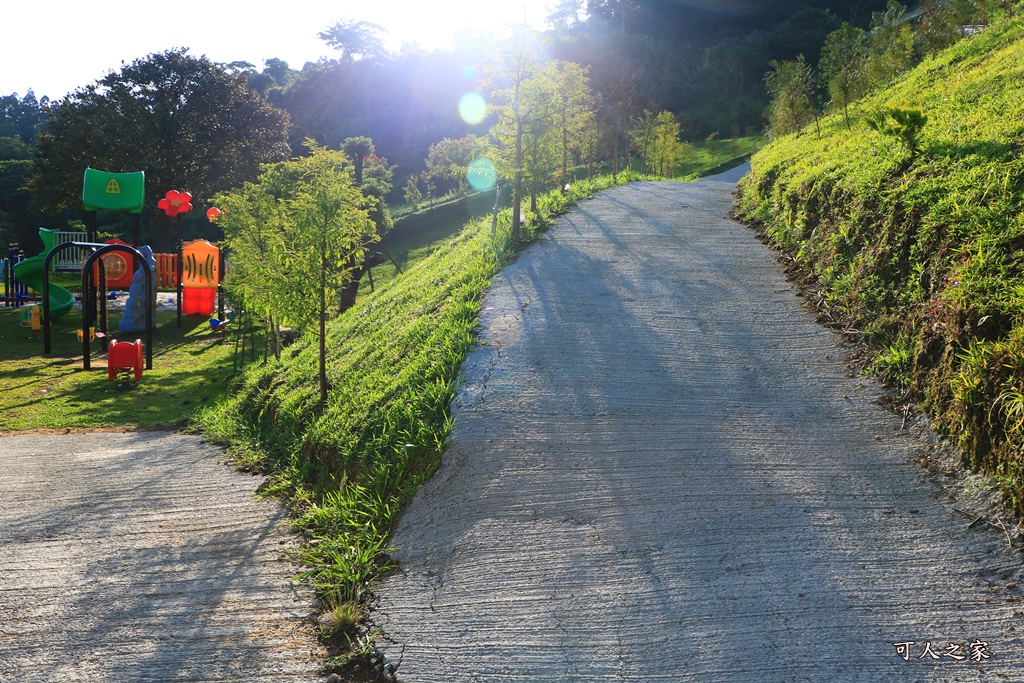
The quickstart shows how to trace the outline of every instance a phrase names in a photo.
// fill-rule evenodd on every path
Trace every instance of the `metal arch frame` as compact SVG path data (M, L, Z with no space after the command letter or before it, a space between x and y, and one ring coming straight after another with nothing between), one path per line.
M87 258L82 268L83 318L82 327L83 359L83 369L87 370L91 369L89 331L92 312L86 298L90 293L90 274L94 263L108 252L120 251L133 256L133 268L141 262L145 273L147 293L154 293L155 276L151 265L138 249L126 245L85 242L66 242L56 246L45 256L43 271L43 319L48 322L44 326L45 353L51 353L51 345L49 319L49 269L51 261L58 252L71 247L82 247L94 249L93 253ZM151 302L147 300L145 308L146 336L145 349L147 370L152 370L152 348L154 321ZM105 274L102 260L99 260L100 286L105 290ZM105 318L105 299L102 303L104 320Z

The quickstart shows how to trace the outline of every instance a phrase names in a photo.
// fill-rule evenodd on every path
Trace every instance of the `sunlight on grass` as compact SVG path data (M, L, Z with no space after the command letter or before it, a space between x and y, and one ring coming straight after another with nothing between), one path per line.
M197 408L226 394L232 375L233 345L210 332L207 321L185 316L183 328L176 328L176 312L158 311L154 340L153 369L145 372L137 386L108 381L105 356L94 341L90 372L82 369L82 348L77 339L77 327L81 320L76 310L56 321L52 329L52 354L44 356L42 335L30 340L30 331L20 326L20 310L0 308L0 384L4 389L0 404L0 431L102 427L165 428L181 427ZM124 342L145 336L139 333L119 336Z
M851 109L852 125L848 130L840 115L823 118L820 136L813 127L776 140L753 157L751 173L741 185L739 213L752 222L807 276L826 318L849 329L858 329L877 352L871 369L906 388L930 412L937 426L964 450L968 464L990 474L1014 472L1024 444L1019 396L1024 385L1024 298L1020 283L1024 277L1024 161L1020 153L1024 130L1024 18L992 26L926 61L889 87L867 97ZM912 155L899 140L872 129L872 117L895 106L927 117ZM1008 475L1002 479L1007 501L1024 513L1024 480Z

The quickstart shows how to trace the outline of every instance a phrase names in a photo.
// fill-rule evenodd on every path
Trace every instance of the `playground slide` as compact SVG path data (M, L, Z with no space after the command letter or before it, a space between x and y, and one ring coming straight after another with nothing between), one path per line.
M37 292L41 293L43 285L43 264L45 255L40 255L23 260L14 266L14 274L17 279L25 283ZM49 286L50 316L55 319L67 313L73 306L76 298L72 292L51 282ZM26 306L21 320L27 324L28 320L30 307Z

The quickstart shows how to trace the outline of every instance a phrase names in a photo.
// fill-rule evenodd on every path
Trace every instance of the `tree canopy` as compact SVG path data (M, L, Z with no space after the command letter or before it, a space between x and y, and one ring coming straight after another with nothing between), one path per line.
M362 260L367 245L378 238L369 213L377 199L363 195L355 184L352 164L343 152L329 150L311 143L308 156L267 166L256 182L245 183L240 189L218 195L217 200L224 211L220 219L227 245L231 250L233 269L225 284L232 296L245 307L270 319L281 320L319 336L319 372L321 397L326 400L328 385L326 373L326 322L331 304L340 290L351 280L353 271Z
M201 200L258 176L260 165L288 158L288 116L249 88L244 74L234 74L207 59L189 56L182 48L142 58L67 96L51 109L48 124L39 139L33 182L36 204L55 211L78 204L85 167L92 167L111 172L145 171L147 204L152 205L169 189L188 191Z

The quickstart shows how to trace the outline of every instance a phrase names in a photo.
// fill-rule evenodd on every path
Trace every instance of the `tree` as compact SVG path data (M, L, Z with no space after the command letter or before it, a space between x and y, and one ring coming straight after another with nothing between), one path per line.
M539 76L541 62L530 34L525 31L515 33L498 64L491 65L492 101L498 104L498 120L491 129L491 135L499 143L498 170L503 176L513 180L512 241L515 245L521 241L521 214L525 160L524 141L528 128L542 119L549 103L529 97L531 85Z
M844 22L840 28L828 35L822 49L819 65L822 79L829 92L832 107L842 109L846 126L850 128L849 105L864 93L864 66L866 61L865 44L865 31Z
M409 178L405 185L403 187L403 196L406 204L412 207L415 209L422 199L423 197L418 185L417 179L415 176Z
M386 51L380 38L379 34L387 31L381 25L366 21L340 20L327 29L317 35L328 44L341 53L341 60L345 62L355 61L357 57L363 59L385 55Z
M643 171L667 177L672 175L685 148L679 138L681 134L681 126L672 113L667 111L661 111L657 115L646 109L641 116L635 118L633 127L629 134L635 149L640 155L643 161Z
M0 97L0 137L17 137L27 144L35 144L39 127L45 122L50 103L48 98L44 96L40 101L36 98L33 91L29 90L21 99L16 93L6 96Z
M868 42L868 55L865 68L866 78L873 88L883 87L913 66L916 57L913 30L905 19L906 7L895 0L890 0L885 11L873 13Z
M364 240L367 244L378 241L392 228L393 222L386 198L392 189L393 169L387 162L376 155L371 138L361 136L346 139L343 145L344 152L351 156L356 185L368 201L368 215L371 221L372 232L364 236ZM339 313L349 309L356 303L361 280L366 271L374 265L373 258L359 258L353 254L353 261L347 265L351 272L350 276L340 289L339 300Z
M558 143L561 154L561 164L560 175L558 180L560 186L570 179L570 165L576 155L582 158L587 142L587 132L597 127L593 98L589 88L588 69L575 63L559 61L555 63L553 76L557 100L556 119L555 123L559 137Z
M566 31L573 28L579 24L583 10L583 0L558 0L548 4L548 14L545 21L556 31Z
M354 166L355 182L357 186L361 186L363 182L363 169L366 158L374 152L374 148L372 140L369 137L363 136L345 138L342 144L342 149L350 158Z
M256 178L262 165L287 158L288 114L269 105L250 89L243 74L229 75L223 67L204 58L190 57L183 48L141 58L87 87L78 89L52 108L46 130L40 135L32 185L38 206L59 211L80 201L83 174L87 166L112 172L145 171L147 204L153 215L160 216L154 204L169 189L187 190L200 199Z
M352 277L353 264L361 262L369 243L377 239L369 213L375 201L363 195L355 185L351 164L343 152L329 150L310 143L310 156L268 166L256 182L245 185L238 191L221 194L216 201L226 209L221 219L227 245L232 250L234 268L225 285L249 306L279 315L305 332L315 332L318 336L320 397L326 402L329 386L326 371L326 324L329 312L328 302Z
M765 76L765 85L771 100L768 111L768 135L773 138L800 131L813 118L817 119L817 111L814 106L814 78L812 70L801 53L796 60L785 62L771 61L771 71Z
M425 174L429 177L434 188L442 194L452 190L461 191L465 189L468 168L471 162L485 155L488 147L486 140L471 134L458 139L445 138L431 145L425 163Z

